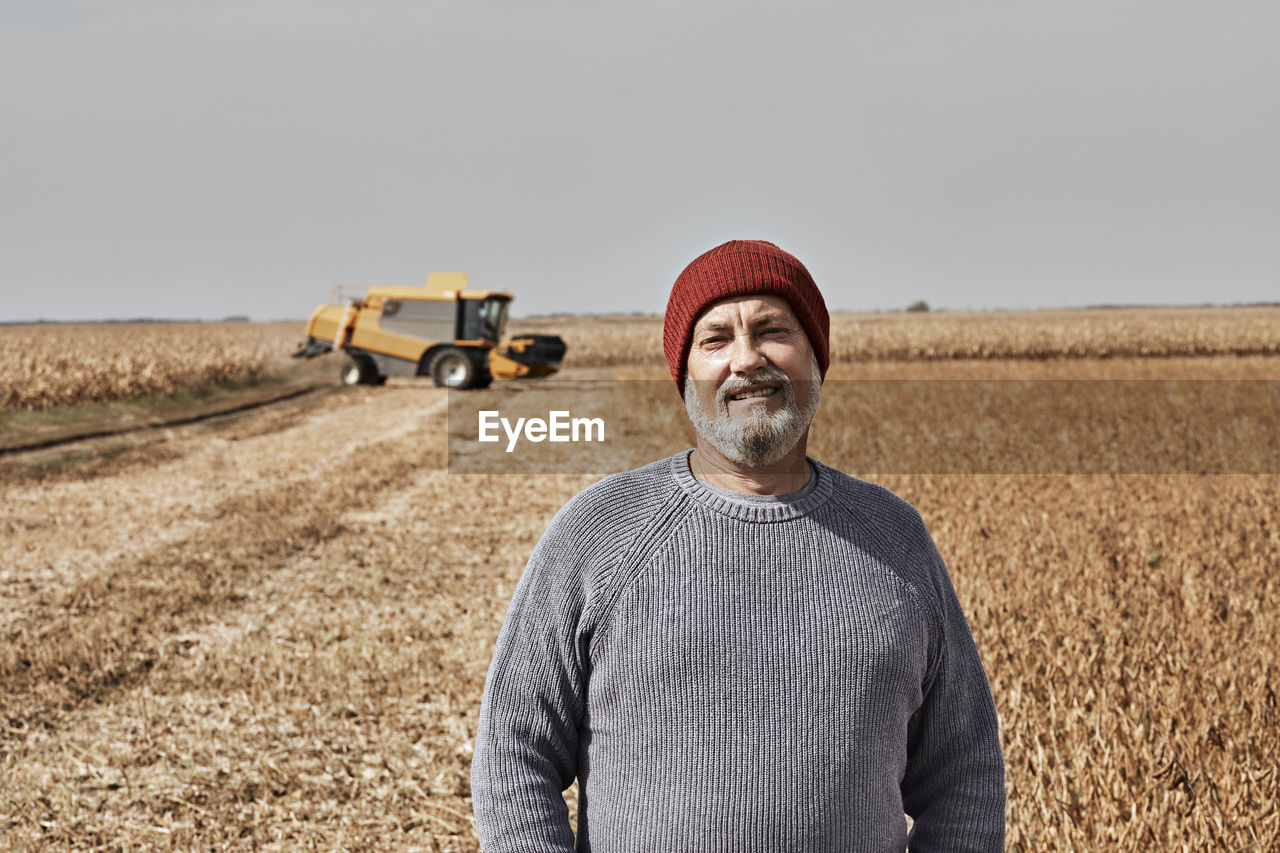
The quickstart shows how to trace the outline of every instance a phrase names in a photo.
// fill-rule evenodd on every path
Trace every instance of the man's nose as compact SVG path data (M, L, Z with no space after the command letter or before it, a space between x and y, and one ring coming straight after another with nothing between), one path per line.
M747 334L740 334L735 336L732 346L730 362L730 368L734 373L749 374L763 367L768 363L767 358L762 353L754 336Z

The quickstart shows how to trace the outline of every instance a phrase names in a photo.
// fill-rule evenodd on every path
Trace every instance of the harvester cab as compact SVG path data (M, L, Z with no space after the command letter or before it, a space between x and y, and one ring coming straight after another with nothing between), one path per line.
M318 307L307 322L306 339L293 356L311 358L338 349L349 356L340 373L344 385L383 384L389 376L430 376L437 386L456 388L484 388L494 379L530 378L551 375L558 370L567 347L557 335L529 335L503 342L509 305L514 297L509 291L467 290L468 274L435 272L429 276L425 287L374 286L353 296L350 288L335 287L329 304Z

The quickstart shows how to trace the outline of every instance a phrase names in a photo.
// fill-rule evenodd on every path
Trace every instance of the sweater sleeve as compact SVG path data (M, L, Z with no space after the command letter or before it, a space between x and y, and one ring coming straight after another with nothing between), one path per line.
M938 597L942 619L942 643L920 707L909 722L907 767L901 785L904 809L915 821L908 844L911 851L1004 851L1005 803L1004 766L994 704L976 646L943 561L931 541L929 546L933 585Z
M574 556L556 545L555 521L532 555L519 583L498 640L485 685L471 770L473 806L481 846L485 853L561 853L574 850L574 838L561 792L572 784L578 772L579 732L585 708L586 671L584 650L580 647L578 626L584 599L581 568L576 568Z

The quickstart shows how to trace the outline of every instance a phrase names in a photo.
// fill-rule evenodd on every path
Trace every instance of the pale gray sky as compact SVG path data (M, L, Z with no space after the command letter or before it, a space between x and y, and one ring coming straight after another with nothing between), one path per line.
M0 320L130 317L304 317L336 284L421 283L433 269L469 271L474 285L516 292L516 315L557 311L659 311L679 270L702 250L735 237L772 239L809 265L833 309L896 309L919 297L946 308L1045 307L1110 302L1171 304L1280 300L1280 4L1181 0L933 3L459 2L300 0L1 0L0 5L0 283Z

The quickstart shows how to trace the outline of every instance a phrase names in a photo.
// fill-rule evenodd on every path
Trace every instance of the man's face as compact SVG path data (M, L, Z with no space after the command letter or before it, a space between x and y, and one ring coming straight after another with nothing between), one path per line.
M820 400L821 373L811 346L801 324L787 302L779 297L763 295L726 299L712 305L696 321L686 368L685 405L696 430L727 458L750 468L774 463L791 451L806 431Z

